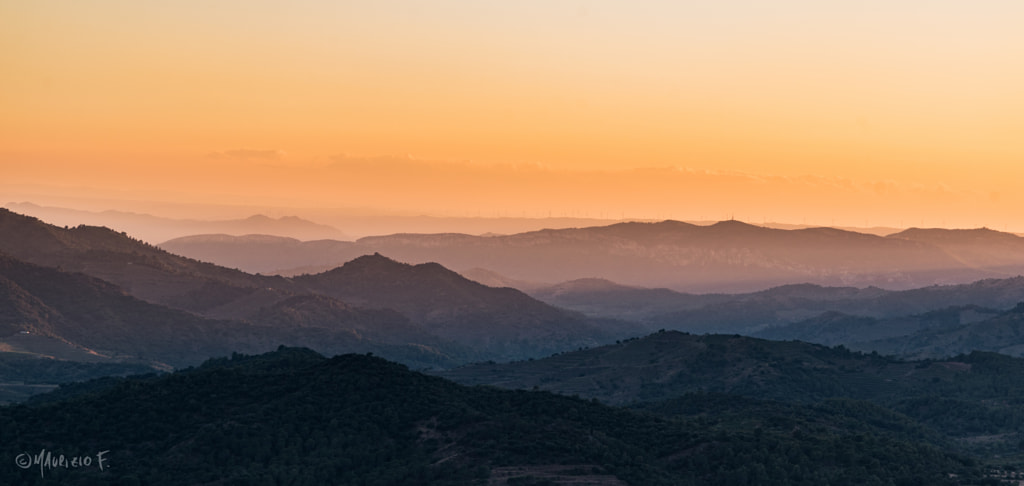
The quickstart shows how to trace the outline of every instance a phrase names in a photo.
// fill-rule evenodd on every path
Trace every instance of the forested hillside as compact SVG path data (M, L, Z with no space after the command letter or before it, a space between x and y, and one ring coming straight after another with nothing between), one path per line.
M0 481L6 484L87 484L106 483L172 485L221 484L384 484L561 484L573 479L599 484L663 485L800 484L973 484L986 474L975 461L946 452L926 440L897 417L876 416L874 426L863 423L839 407L798 410L791 418L743 413L708 420L701 412L679 409L641 412L615 408L593 401L547 393L464 386L410 371L403 366L365 355L344 355L329 359L305 349L283 348L271 354L213 359L204 365L165 376L105 380L63 389L32 404L0 408L0 454L18 461L0 469ZM40 452L92 457L91 465L53 467L31 463ZM779 409L777 405L728 400L733 410Z

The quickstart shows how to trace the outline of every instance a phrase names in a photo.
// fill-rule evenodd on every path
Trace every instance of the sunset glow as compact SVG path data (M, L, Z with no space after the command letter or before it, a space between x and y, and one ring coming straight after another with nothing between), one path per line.
M829 225L981 227L1024 232L1024 136L1024 3L1009 1L814 2L797 0L697 2L551 1L537 2L376 0L364 2L140 1L0 1L0 204L15 201L71 205L102 199L107 209L131 209L133 202L232 204L284 208L363 207L457 216L582 216L608 218L736 219Z

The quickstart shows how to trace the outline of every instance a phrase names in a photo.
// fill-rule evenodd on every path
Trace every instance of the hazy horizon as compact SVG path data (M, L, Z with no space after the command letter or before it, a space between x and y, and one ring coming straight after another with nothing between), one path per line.
M9 74L0 79L0 170L0 202L24 202L97 211L114 209L181 218L244 216L231 208L264 208L274 216L299 214L294 208L358 208L449 217L735 220L849 227L982 227L1024 233L1022 180L1024 86L1024 33L1016 25L1024 7L1011 2L861 2L846 5L792 0L768 4L746 0L708 4L597 1L526 4L451 0L428 5L395 1L340 3L308 1L286 4L163 2L34 2L0 4L2 59Z
M78 205L44 205L29 201L8 201L0 206L15 212L38 218L45 223L61 226L104 226L154 244L183 236L206 234L226 234L231 235L262 234L291 237L304 241L323 239L353 241L363 237L407 233L429 234L436 233L461 233L473 235L502 234L506 235L548 229L598 227L627 222L651 223L672 220L702 226L733 220L756 226L779 229L794 229L828 227L874 235L885 236L912 228L939 229L1002 229L982 227L960 228L926 227L911 224L904 227L815 224L807 222L759 221L745 220L731 216L720 219L682 220L671 218L621 218L562 215L545 216L500 214L473 216L445 215L411 211L391 211L367 208L290 208L263 206L176 205L153 203L110 207L89 203ZM241 231L241 228L273 228L267 231ZM318 236L302 237L311 231Z
M433 0L295 1L0 0L0 437L1 483L314 484L985 484L1020 478L1024 467L1024 121L1024 2L1007 0L814 1Z

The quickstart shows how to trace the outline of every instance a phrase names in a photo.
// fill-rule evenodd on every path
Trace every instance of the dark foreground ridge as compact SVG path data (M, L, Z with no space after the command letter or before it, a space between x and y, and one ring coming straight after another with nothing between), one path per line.
M983 479L983 469L972 461L944 451L893 425L897 433L858 421L851 407L789 410L794 406L722 396L689 397L692 409L700 404L726 404L734 415L722 414L713 421L681 406L668 413L632 411L551 393L464 386L368 355L343 355L328 359L306 349L281 347L278 351L256 356L235 355L167 375L106 379L67 387L26 404L0 408L0 457L7 458L0 470L0 484L182 484L402 485L437 484L567 484L570 479L589 484L667 485L672 484L973 484ZM103 457L104 470L97 465L73 467L18 466L43 452L72 456ZM875 423L897 422L878 415Z

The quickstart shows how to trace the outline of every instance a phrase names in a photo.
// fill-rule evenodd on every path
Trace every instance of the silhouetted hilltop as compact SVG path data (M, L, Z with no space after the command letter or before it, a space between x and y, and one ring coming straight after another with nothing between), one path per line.
M638 331L639 327L618 323L589 321L581 315L552 307L511 288L492 288L469 280L435 263L413 265L401 263L378 254L360 257L326 273L293 277L295 283L316 292L364 307L395 309L439 336L497 356L514 357L531 350L551 352L591 345Z

